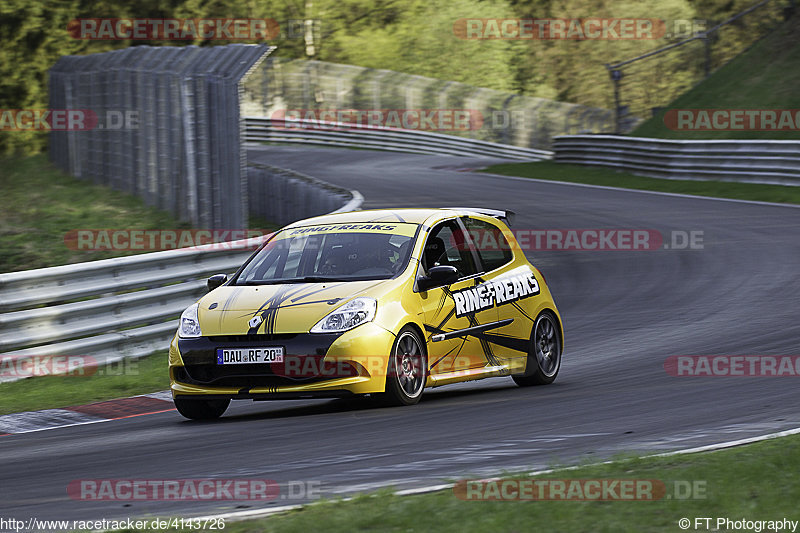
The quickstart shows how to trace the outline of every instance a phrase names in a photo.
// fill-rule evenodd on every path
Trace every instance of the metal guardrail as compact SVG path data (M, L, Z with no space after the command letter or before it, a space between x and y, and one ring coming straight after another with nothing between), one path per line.
M309 145L362 148L414 153L480 157L492 157L525 160L541 160L551 158L553 153L549 151L520 147L425 131L370 127L321 121L291 120L275 120L257 117L245 117L245 140L251 142L270 142Z
M80 356L100 365L117 362L125 358L138 358L166 348L175 332L179 314L206 292L205 278L216 273L230 273L236 270L263 240L263 236L244 240L24 271L0 274L0 382L13 381L22 377L12 371L16 363L34 356ZM256 200L265 218L282 224L323 213L356 210L364 198L356 191L349 191L301 174L264 165L248 167L251 205ZM275 212L284 220L278 220L268 211L278 199L295 210ZM273 187L281 190L283 195L277 199Z
M607 135L575 135L556 137L554 143L554 159L558 162L610 167L648 177L679 179L732 181L800 186L800 141L786 140L670 140Z
M34 356L68 355L90 357L100 365L143 356L168 346L177 326L176 319L184 309L204 293L205 282L197 279L218 273L235 271L262 238L245 241L166 251L18 272L0 274L0 354L0 364L5 368L12 360ZM19 378L13 373L1 373L0 381L12 381Z

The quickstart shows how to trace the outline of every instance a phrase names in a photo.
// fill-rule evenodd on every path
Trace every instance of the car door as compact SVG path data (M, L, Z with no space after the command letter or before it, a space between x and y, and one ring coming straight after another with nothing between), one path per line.
M431 375L441 374L496 365L489 343L473 333L483 325L497 322L497 312L491 302L479 297L475 287L480 284L478 256L463 225L456 217L440 223L431 228L427 235L417 275L424 275L431 267L439 265L452 265L458 270L459 279L449 286L437 287L420 292L423 319L428 348L428 364Z
M478 277L488 286L493 298L499 327L483 332L484 339L489 342L492 352L497 360L514 371L524 371L534 317L530 316L530 298L535 298L539 292L538 281L526 260L515 261L513 251L501 228L491 220L485 220L472 217L463 217L462 221L468 232L479 257L481 271Z

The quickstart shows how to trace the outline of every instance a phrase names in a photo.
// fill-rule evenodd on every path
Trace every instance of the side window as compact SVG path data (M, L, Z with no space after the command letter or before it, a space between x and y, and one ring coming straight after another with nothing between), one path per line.
M463 230L455 221L448 221L435 226L428 235L422 257L422 265L426 272L433 266L444 265L450 265L456 267L461 277L469 276L478 273L472 253Z
M488 272L501 267L508 263L513 259L513 255L510 245L500 229L493 224L477 219L466 217L462 219L476 247L485 271Z

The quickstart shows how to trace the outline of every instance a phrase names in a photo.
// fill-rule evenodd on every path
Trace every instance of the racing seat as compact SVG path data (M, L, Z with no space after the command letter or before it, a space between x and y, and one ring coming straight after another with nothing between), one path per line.
M351 261L349 259L348 249L344 246L337 246L329 251L322 266L319 269L319 273L326 275L334 275L350 274L352 269Z

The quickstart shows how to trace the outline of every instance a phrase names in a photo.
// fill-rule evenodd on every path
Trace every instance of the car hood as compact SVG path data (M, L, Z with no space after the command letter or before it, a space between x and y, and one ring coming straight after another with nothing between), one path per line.
M198 316L203 336L222 335L301 333L307 332L326 315L355 296L373 296L370 290L382 284L385 280L284 284L249 286L221 286L199 300ZM261 317L261 323L254 326L258 319L251 323L255 316Z

